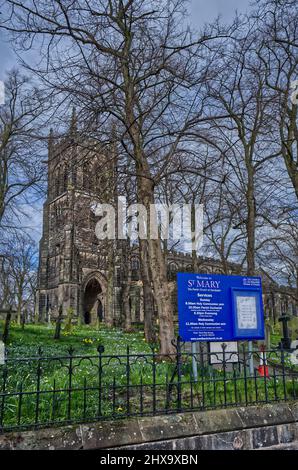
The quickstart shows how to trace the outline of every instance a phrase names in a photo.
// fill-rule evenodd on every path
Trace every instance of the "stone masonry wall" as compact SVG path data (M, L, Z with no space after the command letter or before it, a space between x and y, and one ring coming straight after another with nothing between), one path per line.
M269 405L186 413L101 422L32 431L0 434L0 450L10 449L21 450L43 449L47 450L70 449L74 450L85 449L154 450L196 450L211 449L230 450L290 448L298 450L298 402L293 403L277 403L273 405Z

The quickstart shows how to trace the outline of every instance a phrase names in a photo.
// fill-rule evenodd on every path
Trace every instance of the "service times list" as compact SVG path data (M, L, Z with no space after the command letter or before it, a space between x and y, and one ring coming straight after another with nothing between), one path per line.
M187 285L188 294L184 304L185 308L188 313L187 318L190 318L185 324L186 328L191 336L193 340L208 341L225 339L225 332L227 325L227 317L225 314L225 303L223 300L220 280L214 281L207 278L201 279L188 280Z

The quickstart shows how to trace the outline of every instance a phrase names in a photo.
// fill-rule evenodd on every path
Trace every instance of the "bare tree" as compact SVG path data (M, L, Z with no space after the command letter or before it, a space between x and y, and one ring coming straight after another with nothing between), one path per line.
M207 221L205 235L209 243L209 253L220 259L224 274L229 274L229 262L238 262L239 268L243 267L246 257L246 248L245 244L246 238L246 234L237 226L240 219L239 217L245 204L244 199L240 192L233 191L231 187L227 188L223 183L209 198L209 203L206 209L206 217Z
M9 263L6 257L1 253L0 260L0 309L6 309L14 304L14 287L10 275L10 268Z
M125 253L125 257L124 261L126 266L124 279L123 277L122 281L123 283L121 293L121 297L123 308L123 314L124 318L123 320L124 328L126 332L131 332L132 328L132 322L130 302L131 285L132 279L132 271L131 260L132 248L129 243Z
M263 249L261 260L263 264L270 272L273 277L279 282L292 288L294 300L298 303L298 293L297 289L298 283L298 233L297 222L294 215L289 212L280 217L274 233L270 239L269 237Z
M17 71L11 71L5 83L5 104L0 107L0 225L2 229L5 217L6 223L16 215L20 215L21 203L28 202L36 197L36 191L41 191L44 175L44 169L41 161L42 151L42 145L38 138L39 120L43 108L40 93L30 84L29 80Z
M1 306L8 306L15 307L17 312L17 322L21 325L22 317L22 313L25 308L33 311L34 303L34 293L36 286L37 250L36 244L26 234L16 232L7 242L3 248L2 262L5 268L1 274L1 282L0 286L1 294Z
M218 70L217 78L208 84L212 108L224 110L230 117L214 121L214 127L215 135L221 133L226 144L223 148L223 155L229 170L227 180L229 184L228 188L234 193L242 193L245 204L238 208L238 221L234 227L242 230L246 237L246 250L245 261L247 273L252 276L255 272L256 233L259 216L258 197L260 193L259 182L279 154L279 149L273 140L274 126L271 113L272 93L266 93L265 78L262 71L261 62L256 51L261 47L254 30L254 26L247 17L244 23L240 23L239 28L233 39L233 43L219 56L216 66Z
M266 81L266 86L274 97L272 104L272 115L277 124L275 138L278 144L284 163L297 198L298 198L298 104L298 31L297 2L292 0L271 0L266 2L262 1L257 2L259 6L255 14L260 35L259 41L261 46L258 52Z
M47 83L55 81L55 87L65 94L75 97L85 109L97 129L111 116L117 120L119 129L118 135L129 157L133 161L137 184L137 200L147 208L154 202L154 189L165 171L171 164L173 156L181 143L186 130L206 119L200 113L202 109L200 90L206 78L209 68L204 66L207 59L206 43L219 33L215 27L197 40L192 40L188 32L182 29L184 19L181 13L185 5L184 0L155 1L135 0L62 1L26 1L22 4L13 0L7 0L7 16L2 21L2 27L17 34L26 47L32 40L40 38L46 47L47 61ZM161 354L171 354L175 351L172 342L174 331L171 296L167 287L167 273L160 240L148 238L148 255L159 319ZM189 91L186 97L186 87ZM104 130L103 124L99 129Z

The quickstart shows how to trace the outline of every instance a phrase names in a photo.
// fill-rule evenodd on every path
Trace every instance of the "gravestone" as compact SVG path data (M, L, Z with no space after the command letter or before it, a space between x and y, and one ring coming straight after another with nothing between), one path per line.
M283 335L279 344L280 348L287 349L287 350L291 348L291 340L289 334L288 323L290 319L290 316L283 313L281 317L277 320L282 323Z
M4 365L5 363L5 346L3 341L0 341L0 365Z

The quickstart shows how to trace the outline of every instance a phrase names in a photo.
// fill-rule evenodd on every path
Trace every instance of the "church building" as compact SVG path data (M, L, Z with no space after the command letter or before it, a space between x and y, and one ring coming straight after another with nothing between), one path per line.
M61 305L64 317L70 311L85 324L93 324L106 319L107 299L111 299L110 304L112 324L119 325L121 318L121 293L126 281L127 264L126 253L126 241L109 240L101 241L95 235L96 217L92 208L98 203L114 203L116 195L115 153L112 145L99 146L85 140L83 144L79 141L76 125L76 118L73 112L69 132L61 139L54 139L52 132L49 137L48 152L48 184L47 197L43 209L43 227L40 248L35 314L39 321L47 321L56 316ZM266 315L277 318L283 308L297 313L297 306L287 289L279 286L263 271L264 302ZM142 284L140 278L140 268L138 256L134 254L131 259L130 303L132 322L143 322ZM173 312L176 313L175 290L175 278L178 271L192 271L192 259L190 255L171 251L167 255L168 281L172 284L173 298ZM219 260L201 258L199 264L201 273L224 273ZM228 274L241 274L238 265L230 263Z

